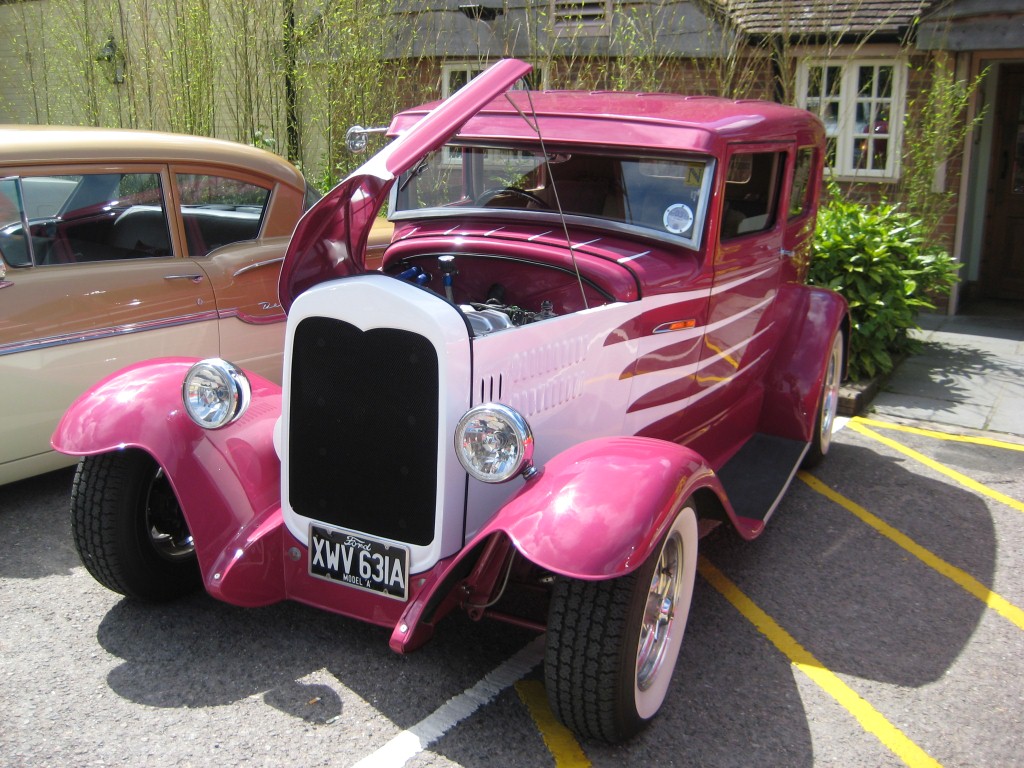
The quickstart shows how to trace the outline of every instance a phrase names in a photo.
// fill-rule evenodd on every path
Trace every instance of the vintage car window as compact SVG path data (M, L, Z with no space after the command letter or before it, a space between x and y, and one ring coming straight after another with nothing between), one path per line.
M41 266L171 255L171 246L159 173L96 173L27 176L20 179L21 195L29 228L27 245L31 246L32 263Z
M195 257L204 256L216 249L233 243L258 239L265 211L270 198L270 190L246 181L204 174L177 174L176 180L181 201L181 210L185 227L188 255Z
M582 151L577 148L548 148L547 159L540 152L514 147L486 146L448 146L428 156L423 162L400 178L393 192L390 218L400 219L424 215L463 215L473 208L521 213L555 216L560 208L564 215L603 219L606 226L636 228L694 247L698 247L710 192L713 161L706 157L644 157Z
M14 177L0 178L0 252L6 264L13 267L28 266L32 264L28 237L22 221L22 192L19 178Z
M311 185L307 184L305 189L303 205L303 211L307 210L313 206L317 202L324 196L314 187Z
M793 183L790 192L788 218L792 220L804 214L809 209L809 197L811 173L813 166L814 150L812 146L799 149L794 169Z
M785 156L784 152L749 152L736 154L730 159L726 177L725 201L721 229L721 239L726 240L768 230L774 227Z

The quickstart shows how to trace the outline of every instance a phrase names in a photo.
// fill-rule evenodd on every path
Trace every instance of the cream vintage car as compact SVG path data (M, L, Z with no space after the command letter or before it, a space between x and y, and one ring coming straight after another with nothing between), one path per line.
M75 462L51 450L49 441L55 425L74 398L101 378L128 364L166 354L232 357L273 380L280 380L285 317L277 293L280 265L289 238L302 212L319 197L292 165L274 154L234 142L154 132L8 125L0 128L0 381L7 405L0 433L0 485Z

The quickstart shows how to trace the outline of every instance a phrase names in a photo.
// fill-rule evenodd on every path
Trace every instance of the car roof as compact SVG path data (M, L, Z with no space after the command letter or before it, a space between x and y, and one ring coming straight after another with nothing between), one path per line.
M282 183L301 188L305 188L305 182L300 172L282 157L261 149L231 141L180 134L138 130L84 127L24 125L0 125L0 166L63 165L107 160L115 162L192 163L238 168L264 174Z
M823 128L818 118L805 110L771 102L661 93L636 93L585 91L512 91L505 97L496 98L470 120L459 133L459 139L472 141L490 138L536 141L536 135L520 114L536 113L541 125L543 139L548 142L672 150L716 151L725 144L740 141L766 141L794 139L802 143L813 143ZM388 132L393 135L400 134L417 122L434 104L429 104L397 114Z

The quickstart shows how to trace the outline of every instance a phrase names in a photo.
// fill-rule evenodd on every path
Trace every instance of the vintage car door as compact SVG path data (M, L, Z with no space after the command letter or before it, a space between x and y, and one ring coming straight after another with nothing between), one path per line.
M100 169L86 166L64 167L50 171L27 169L10 171L0 182L6 220L0 222L0 247L7 273L0 286L0 375L5 401L5 434L12 438L0 441L0 483L25 475L15 464L29 462L41 472L72 461L49 450L50 433L73 399L104 376L133 362L169 354L218 355L219 345L216 303L211 281L197 262L183 257L173 206L166 205L169 173L162 165L104 166Z
M719 221L718 243L714 255L714 276L696 397L701 413L719 414L724 418L734 415L754 428L759 400L757 387L769 362L769 352L777 334L774 304L783 275L785 252L783 234L785 219L780 210L790 148L786 143L731 145L724 166L726 170L718 189L722 205ZM744 420L738 410L744 414L749 410L750 418Z
M220 339L220 355L251 371L276 381L281 381L285 313L278 299L278 280L289 238L282 236L260 239L261 227L273 194L273 185L263 177L209 169L205 167L176 164L171 169L175 207L181 215L172 220L183 228L180 239L185 245L185 254L205 271L215 295Z
M810 261L816 221L817 204L822 175L822 159L820 150L811 145L795 148L792 173L787 181L788 193L782 203L786 208L786 219L783 231L783 281L804 283Z

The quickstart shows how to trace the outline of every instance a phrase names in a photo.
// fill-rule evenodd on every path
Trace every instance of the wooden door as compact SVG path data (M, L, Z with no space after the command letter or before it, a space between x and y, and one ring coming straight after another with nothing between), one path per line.
M1004 65L1000 73L1000 80L995 108L995 130L988 196L985 243L981 267L982 288L985 295L991 298L1024 300L1024 65Z

